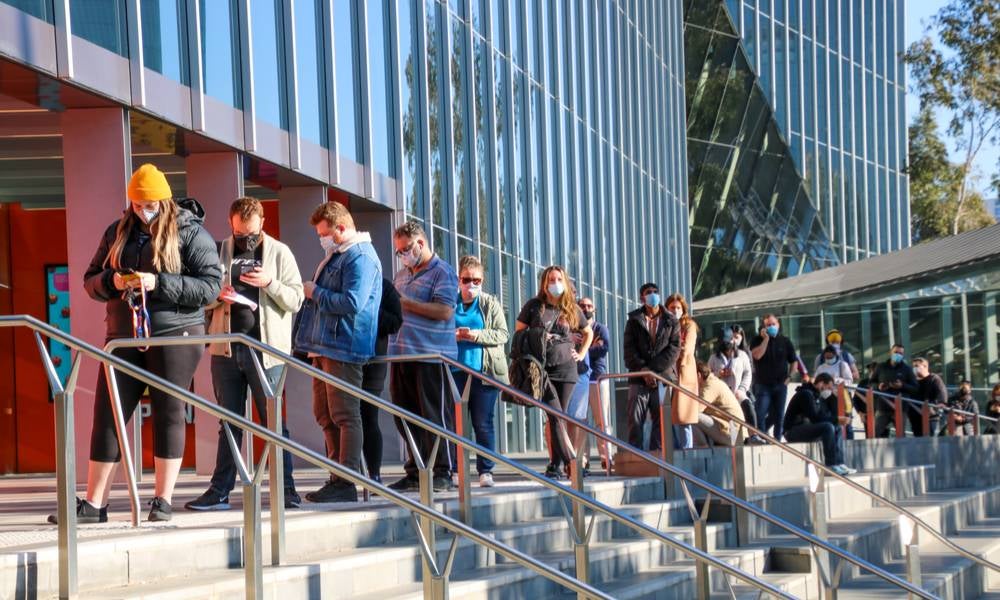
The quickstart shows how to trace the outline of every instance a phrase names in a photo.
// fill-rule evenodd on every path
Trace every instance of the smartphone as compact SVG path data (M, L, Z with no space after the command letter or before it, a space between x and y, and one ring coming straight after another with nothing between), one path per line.
M262 264L260 260L255 260L251 263L241 263L241 269L240 274L242 275L253 272L256 269L262 267Z
M138 280L141 278L139 274L133 271L122 271L124 272L119 272L119 276L123 283L127 284L133 281Z

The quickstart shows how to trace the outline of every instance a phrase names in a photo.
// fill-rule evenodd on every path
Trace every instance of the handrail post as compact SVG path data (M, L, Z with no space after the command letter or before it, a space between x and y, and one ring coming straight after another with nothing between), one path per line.
M254 439L252 433L246 430L243 437L245 445L244 448L244 459L247 465L255 463L254 450ZM244 418L249 421L253 421L253 405L252 394L248 392L245 402Z
M907 579L911 584L917 587L922 587L922 571L920 562L919 541L919 529L912 520L901 514L898 521L901 544L903 545ZM914 598L914 594L909 594L908 598Z
M242 488L242 495L244 510L244 518L243 545L246 595L246 600L255 600L264 597L262 565L261 520L261 496L260 487L254 480L244 481Z
M749 450L749 446L739 445L734 444L731 449L733 474L733 495L744 501L748 500L746 476L746 454ZM749 514L744 510L739 510L733 505L732 514L737 535L737 546L744 546L750 544L749 527Z
M810 509L815 537L828 542L827 505L827 494L825 477L823 472L816 469L811 463L808 467L810 503ZM825 549L816 549L814 553L817 569L821 596L826 600L836 600L837 594L837 582L832 573L830 555Z
M980 435L981 429L981 416L978 410L974 416L973 414L973 432L976 436Z
M956 431L956 415L954 411L948 411L947 416L947 432L949 436L954 436Z
M77 526L75 496L76 491L74 409L73 396L72 391L62 391L54 394L57 454L56 455L59 568L59 597L63 600L78 598L77 554Z
M905 437L905 426L903 410L903 405L904 401L901 394L898 394L895 399L894 416L896 432L896 437L901 438Z
M836 395L837 393L837 416L848 416L847 409L846 398L845 394L846 390L844 383L840 382L837 386ZM841 440L847 440L847 429L852 426L849 422L847 425L841 425Z
M871 388L868 388L865 393L866 405L865 423L866 433L866 439L872 439L876 437L875 426L875 416L876 410L874 392Z
M453 374L446 364L441 364L443 374L451 392L454 405L454 425L456 435L469 440L472 433L470 408L469 403L473 378L467 375L461 394L459 394ZM458 480L458 499L460 520L468 525L472 525L473 519L471 504L471 484L469 470L470 454L465 446L458 444L456 448L456 469ZM468 430L470 435L464 434ZM432 462L435 457L431 457Z
M132 527L140 527L140 507L137 484L134 475L134 466L132 454L128 443L126 429L120 396L117 384L117 378L114 366L108 363L104 363L106 378L118 441L124 473L129 490Z
M271 565L276 566L283 564L285 557L285 501L283 451L279 445L271 443L268 460L269 490L271 546ZM266 399L268 413L267 418L269 427L276 435L281 436L283 429L282 403L279 392L270 394Z
M143 458L142 433L143 421L142 410L143 406L140 398L133 415L133 420L132 445L134 460L133 466L134 478L137 484L143 482Z
M675 392L666 388L662 382L657 382L657 393L659 397L660 415L661 457L664 462L674 465L674 438L672 424L672 397ZM661 471L661 476L663 480L664 498L668 499L673 496L674 488L674 477L666 471ZM655 435L656 431L650 434Z
M576 579L586 584L590 584L589 533L587 529L585 508L580 502L572 502L572 518L575 536L573 535ZM570 475L574 489L582 494L584 490L583 472L584 456L582 452L578 452L570 464ZM587 600L587 596L578 592L578 600Z
M926 437L933 437L935 432L932 432L930 426L930 404L925 399L921 406L921 419L923 435Z
M434 521L427 517L421 516L419 520L425 544L430 554L422 559L422 577L424 596L425 600L436 600L442 597L439 589L439 578L435 566L431 561L436 548L436 534ZM435 444L435 452L431 453L426 464L418 464L418 475L420 503L429 508L434 508L433 470L436 459L437 444Z

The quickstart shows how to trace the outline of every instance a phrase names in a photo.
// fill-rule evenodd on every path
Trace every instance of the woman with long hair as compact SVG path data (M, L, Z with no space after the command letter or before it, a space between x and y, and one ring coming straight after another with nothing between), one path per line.
M138 337L204 335L205 328L204 306L215 300L221 290L222 270L214 239L202 226L204 211L194 199L175 199L163 173L151 164L143 164L133 175L128 186L129 208L103 233L97 250L84 277L87 294L106 305L107 340ZM81 523L107 522L107 501L115 468L121 459L105 370L99 369L95 400L86 498L77 498L77 520ZM155 489L148 520L170 521L172 495L183 457L185 434L185 402L150 386L155 472ZM189 388L205 346L201 344L118 349L115 355L182 388ZM125 422L129 420L147 387L144 383L118 371L116 379Z
M555 409L565 412L578 378L577 364L587 356L593 337L593 332L577 302L575 291L562 266L552 265L543 270L539 280L539 289L537 295L525 303L517 318L515 332L537 327L545 332L546 344L545 368L555 391L548 390L543 400ZM550 459L545 475L553 479L561 478L563 468L568 468L574 454L564 422L548 416ZM582 334L582 341L577 347L573 333Z
M668 310L679 321L681 350L676 369L679 386L696 394L699 388L697 374L697 365L695 356L698 329L694 320L690 315L687 302L681 294L675 293L668 297L665 304ZM673 404L672 417L677 445L682 449L693 448L693 425L698 423L702 407L700 403L683 393L677 393Z

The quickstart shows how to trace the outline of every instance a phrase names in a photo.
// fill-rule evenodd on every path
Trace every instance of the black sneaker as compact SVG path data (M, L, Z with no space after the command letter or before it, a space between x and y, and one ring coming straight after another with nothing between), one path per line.
M229 500L228 495L222 495L212 489L210 489L192 501L187 502L184 506L186 510L201 511L218 511L229 510L231 507Z
M551 462L546 468L544 475L548 478L557 481L562 479L562 475L556 465Z
M388 488L398 492L402 492L419 491L419 480L416 478L408 475L387 486Z
M433 491L439 492L453 490L456 488L450 476L434 476L432 482Z
M322 487L318 490L306 494L306 499L311 502L318 503L347 502L358 502L358 496L357 488L353 483L340 481L329 481Z
M301 507L302 499L295 489L285 489L284 494L284 509L297 509Z
M155 497L148 503L151 507L147 520L151 522L164 521L170 521L172 518L172 507L166 500L161 497Z
M77 498L76 520L78 524L84 524L103 523L108 521L108 505L98 508L78 497ZM47 521L52 524L58 524L58 515L52 514L48 516Z

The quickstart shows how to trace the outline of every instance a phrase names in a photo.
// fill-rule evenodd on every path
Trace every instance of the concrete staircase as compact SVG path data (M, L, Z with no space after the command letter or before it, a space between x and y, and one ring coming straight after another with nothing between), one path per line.
M288 566L265 568L265 598L422 599L420 554L408 512L377 498L370 504L328 506L307 504L306 510L290 512L287 521ZM120 519L104 525L81 527L79 574L83 598L237 598L243 596L244 580L241 565L241 511L205 515L181 512L171 524L132 530ZM987 438L946 438L931 440L881 440L849 443L848 454L854 465L868 468L852 479L901 504L963 546L1000 563L1000 484L993 468L969 468L975 465L996 465L998 440ZM474 525L498 539L572 575L574 567L571 532L556 493L501 472L497 489L473 491ZM641 537L609 519L598 516L590 552L592 583L617 598L694 598L695 563L665 545ZM9 502L0 507L0 598L52 597L57 589L54 527L42 526L47 485L39 484L18 506L20 525L8 516ZM818 598L818 578L803 542L751 517L752 543L738 548L730 521L709 523L709 549L716 556L738 566L801 598ZM829 481L828 520L832 543L904 577L897 516L841 482ZM531 571L461 539L450 587L451 598L568 598L572 595ZM588 494L677 538L693 544L692 522L684 499L663 497L662 483L656 478L629 479L593 477L586 481ZM803 464L771 447L746 448L751 501L793 523L811 528ZM924 588L943 598L988 598L1000 595L1000 576L956 555L926 535L920 537ZM721 486L731 483L726 451L701 450L679 454L678 463ZM840 598L892 598L906 595L864 572L845 566ZM189 479L177 504L203 491L204 479ZM722 574L712 570L713 594L729 597ZM454 494L443 494L438 505L451 514L458 514ZM756 597L756 591L733 579L737 597ZM439 533L438 550L443 556L451 539ZM814 455L819 448L798 446ZM300 476L300 489L311 489ZM113 507L127 507L119 498Z

